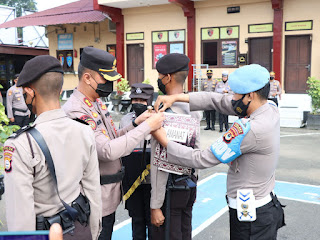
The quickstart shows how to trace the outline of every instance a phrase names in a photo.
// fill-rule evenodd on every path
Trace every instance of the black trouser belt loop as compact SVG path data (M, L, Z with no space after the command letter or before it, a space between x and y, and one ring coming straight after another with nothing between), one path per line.
M122 166L120 171L118 173L110 175L106 175L100 176L100 184L102 185L114 183L121 182L125 174L125 168L126 167Z

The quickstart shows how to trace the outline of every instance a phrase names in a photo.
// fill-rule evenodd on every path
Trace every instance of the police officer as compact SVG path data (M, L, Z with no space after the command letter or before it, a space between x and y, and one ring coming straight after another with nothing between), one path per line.
M281 88L280 84L278 80L275 80L275 74L272 70L272 72L270 72L270 91L268 99L274 101L278 107L278 97L280 97L281 92Z
M145 240L148 232L148 239L152 240L152 236L150 216L150 194L151 188L149 171L150 169L150 140L151 136L148 136L146 140L141 141L130 155L122 158L123 165L125 166L126 171L123 182L125 204L125 208L129 211L129 215L132 219L132 240ZM131 86L131 92L130 96L133 111L122 117L120 124L120 128L130 125L137 117L147 110L147 106L151 106L152 104L154 88L150 84L136 83ZM135 183L141 184L137 187Z
M202 81L201 90L207 92L214 92L217 82L217 80L212 78L212 75L213 71L211 70L207 70L207 80ZM203 129L206 130L215 130L215 126L216 112L215 110L208 110L204 111L206 118L207 127ZM211 126L213 127L210 127L210 117L211 119L212 124Z
M63 239L97 239L101 225L101 192L99 187L99 175L98 162L93 132L89 126L68 118L60 106L59 98L63 83L63 71L60 63L56 58L49 56L38 56L25 63L16 87L23 87L26 104L31 104L32 110L38 117L32 126L25 126L7 140L4 145L6 214L9 231L29 231L49 229L50 225L55 222L59 222L62 226L64 231L71 230ZM54 182L54 178L49 169L50 164L31 133L36 130L42 135L43 139L51 154L57 181L57 186ZM78 217L74 222L63 204L62 200L67 204L77 210ZM79 206L85 211L80 211Z
M122 76L116 70L116 60L114 56L105 51L91 47L85 47L81 56L78 72L79 82L78 86L63 107L68 116L72 118L78 118L90 124L95 134L95 139L98 153L102 199L102 226L103 228L99 238L104 240L111 239L115 217L115 212L121 200L121 182L124 175L124 169L121 164L120 157L129 155L136 146L152 131L156 130L161 126L164 116L157 114L153 115L147 112L142 114L131 122L131 124L119 130L118 131L106 107L100 99L100 97L107 97L113 90L113 82Z
M278 229L284 225L284 215L282 206L273 192L275 184L275 169L278 162L279 155L280 137L279 112L276 106L267 102L270 87L268 71L259 65L253 64L236 69L230 76L229 82L231 89L236 93L232 96L213 93L193 93L159 97L155 105L156 110L160 102L164 104L162 111L176 101L189 102L191 111L206 108L214 108L226 114L235 114L248 117L237 120L230 129L206 150L198 151L167 140L163 128L153 134L163 146L167 148L168 161L174 163L197 168L207 168L221 163L228 163L229 167L227 182L227 195L229 208L230 228L230 240L245 239L276 239Z
M190 176L186 175L179 175L163 171L151 163L151 184L152 188L151 193L151 220L153 225L153 239L160 240L167 239L164 235L168 234L171 240L192 240L192 208L196 198L196 172ZM189 69L188 65L190 60L186 55L175 53L164 55L155 65L158 72L158 87L164 94L169 95L183 93L183 88ZM190 112L188 103L174 103L170 109L173 113L190 115L200 121L200 116L199 112ZM197 129L197 133L195 140L191 146L197 150L200 146L200 124ZM151 145L151 162L154 157L157 141L152 138ZM167 215L168 211L171 215Z
M25 103L23 96L23 91L22 87L17 87L16 83L17 83L19 77L19 73L14 76L14 85L8 89L7 94L6 102L7 106L7 115L12 125L13 124L18 125L22 127L29 124L30 120L29 118L30 116L30 111Z
M222 74L222 81L221 81L217 83L215 91L218 93L223 94L233 94L233 93L228 83L228 73L227 71L223 71ZM219 112L219 128L220 128L219 132L221 132L223 131L223 127L224 125L226 132L229 128L228 119L228 115L224 114L221 112Z

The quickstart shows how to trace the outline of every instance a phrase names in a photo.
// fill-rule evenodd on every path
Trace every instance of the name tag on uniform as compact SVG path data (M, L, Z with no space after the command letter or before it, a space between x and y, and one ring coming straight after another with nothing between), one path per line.
M253 194L253 190L251 189L240 189L242 190L237 190L237 212L238 220L241 221L247 221L251 222L256 220L256 212L255 201L255 197Z
M164 127L164 128L167 134L167 137L169 141L173 141L177 142L186 143L188 134L188 129L186 128L184 129L178 128L167 126Z

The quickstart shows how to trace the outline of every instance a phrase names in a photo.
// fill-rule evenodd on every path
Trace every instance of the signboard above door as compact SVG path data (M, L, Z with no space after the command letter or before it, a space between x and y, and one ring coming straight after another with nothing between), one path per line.
M268 23L266 24L256 24L248 25L248 33L255 33L272 32L273 30L273 25L272 23Z
M126 39L127 41L132 40L144 40L144 33L142 32L139 32L135 33L126 33Z
M309 20L307 21L303 21L287 22L285 24L285 31L289 31L306 30L312 30L313 26L313 20Z

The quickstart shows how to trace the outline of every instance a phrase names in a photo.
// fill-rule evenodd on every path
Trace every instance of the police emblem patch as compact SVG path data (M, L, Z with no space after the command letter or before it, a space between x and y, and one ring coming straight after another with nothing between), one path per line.
M82 120L90 125L93 130L96 130L97 126L95 121L89 116L88 115L84 115L82 116L78 119Z
M223 136L223 141L228 144L229 143L236 137L244 133L243 129L242 128L239 123L235 122L232 126Z
M138 94L141 94L142 92L142 90L138 87L136 90L137 95Z
M96 112L92 112L93 117L97 118L98 116L98 115Z
M93 106L91 102L88 98L85 97L83 100L86 105L91 108Z
M3 149L4 152L9 151L13 153L15 150L15 148L10 146L5 146Z
M8 93L9 97L10 96L12 95L12 91L10 90Z

